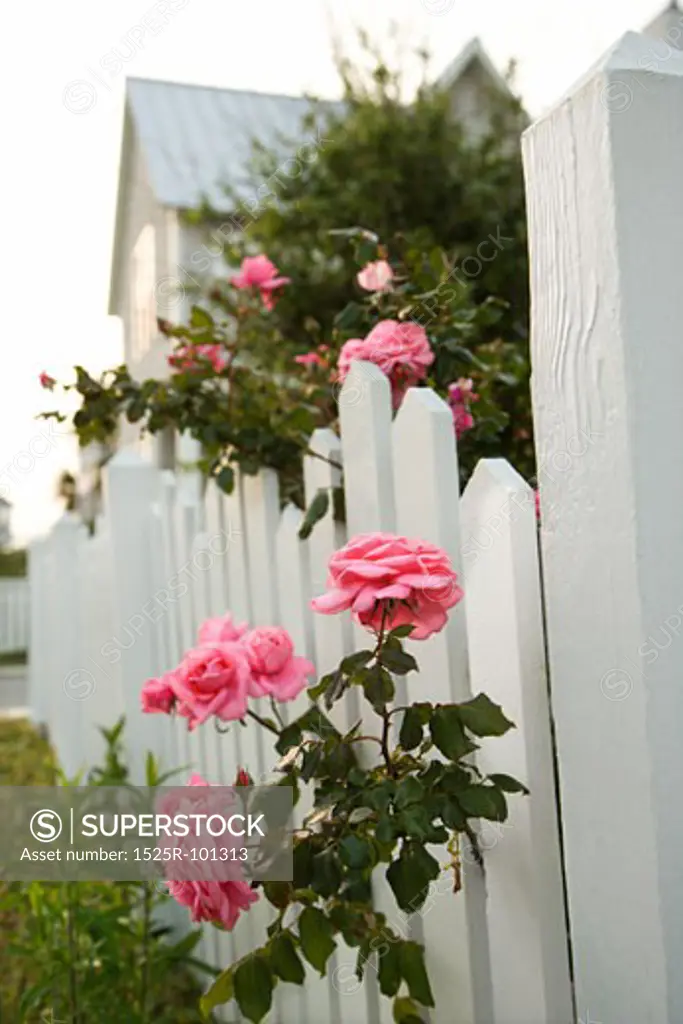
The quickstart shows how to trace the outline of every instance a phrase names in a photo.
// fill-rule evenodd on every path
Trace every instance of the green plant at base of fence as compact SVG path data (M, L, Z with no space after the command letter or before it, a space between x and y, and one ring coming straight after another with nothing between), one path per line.
M453 892L461 885L461 842L468 843L478 866L483 866L476 835L476 820L506 821L508 794L527 792L521 783L505 774L482 775L472 760L481 738L502 736L514 726L484 693L458 705L421 702L406 707L394 706L394 677L407 675L419 666L402 642L413 631L410 625L379 633L375 647L352 654L308 691L313 703L305 713L284 727L273 719L253 715L275 738L282 785L291 786L297 799L302 786L313 785L313 808L294 835L292 882L260 882L265 897L277 912L265 943L227 968L200 1002L204 1013L234 998L245 1018L257 1024L270 1011L274 987L281 982L304 984L306 962L323 976L340 939L357 950L356 975L361 981L369 970L376 970L381 994L393 998L396 1024L417 1024L424 1009L435 1006L422 945L405 937L390 917L373 908L372 875L383 871L401 914L421 913L447 858L453 873ZM352 688L358 688L376 716L378 731L360 721L343 735L325 713ZM441 846L436 856L427 846Z
M196 929L173 941L169 928L159 922L158 910L168 899L149 883L13 883L2 887L0 906L0 928L3 971L0 980L0 1021L40 1024L49 1019L77 1024L196 1024L199 986L193 972L215 973L194 955L201 933ZM56 770L49 746L27 722L0 722L0 779L6 784L54 784ZM110 729L101 729L106 746L103 764L90 769L88 783L94 785L125 785L129 773L122 756L124 719ZM153 755L147 755L147 785L160 785L165 780Z

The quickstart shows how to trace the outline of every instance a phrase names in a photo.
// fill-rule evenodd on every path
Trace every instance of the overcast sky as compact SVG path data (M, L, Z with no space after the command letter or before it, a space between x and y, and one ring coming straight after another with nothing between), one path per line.
M97 371L116 361L121 353L116 324L105 317L125 74L293 94L307 91L335 97L338 87L329 45L333 31L350 40L354 25L364 25L376 39L388 39L390 20L399 23L404 41L425 42L432 53L435 73L441 70L473 35L478 35L501 70L512 57L518 61L517 85L530 112L538 113L560 96L625 30L642 28L662 6L654 0L369 0L221 0L66 0L21 4L16 0L4 14L5 46L0 77L2 81L3 162L4 320L2 335L4 371L0 377L0 493L14 504L14 533L19 542L44 530L60 511L52 496L59 471L76 465L75 445L32 418L50 403L36 381L41 369L65 379L75 361ZM155 35L141 27L146 12L167 8L167 25ZM127 62L116 78L103 72L100 62L115 50Z

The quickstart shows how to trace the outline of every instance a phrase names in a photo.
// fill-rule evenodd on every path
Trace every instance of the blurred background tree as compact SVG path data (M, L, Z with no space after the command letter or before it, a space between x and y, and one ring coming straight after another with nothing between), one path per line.
M460 364L446 366L448 378L432 380L442 393L457 376L477 377L478 359L499 366L495 400L502 412L500 430L472 431L461 443L461 456L471 470L479 456L504 455L529 478L534 470L529 391L528 328L528 274L525 212L519 136L527 120L520 104L510 93L491 87L488 120L474 129L454 116L450 90L428 81L428 57L419 52L421 80L413 99L406 103L405 71L390 69L366 39L364 45L372 67L342 58L337 62L343 85L343 104L312 103L307 128L317 126L320 143L313 158L297 159L297 143L284 140L274 151L255 144L250 195L263 196L266 181L269 194L247 214L238 194L232 194L236 217L244 227L225 257L233 265L246 255L263 251L292 282L277 301L277 320L286 349L297 354L331 341L336 314L363 294L356 283L359 250L340 236L341 230L360 226L374 232L387 247L389 258L413 263L416 251L438 260L443 249L451 266L452 288L461 293L462 305L496 302L497 316L476 317L476 328L463 333ZM226 220L205 207L193 216L200 222L222 223ZM282 348L272 355L276 366L284 355ZM428 315L419 319L429 331Z

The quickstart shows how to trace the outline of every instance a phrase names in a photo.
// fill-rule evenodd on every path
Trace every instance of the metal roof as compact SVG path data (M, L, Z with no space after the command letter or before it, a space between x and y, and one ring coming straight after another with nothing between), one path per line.
M264 94L247 91L132 78L127 81L127 101L137 137L140 141L151 186L158 201L163 205L174 208L193 208L205 196L217 210L228 210L231 205L227 200L223 186L227 183L236 190L246 192L251 179L248 171L255 140L275 151L288 140L287 154L291 155L291 143L300 144L315 138L315 130L302 128L302 120L311 109L311 104L306 98ZM341 109L341 104L324 103L324 109Z

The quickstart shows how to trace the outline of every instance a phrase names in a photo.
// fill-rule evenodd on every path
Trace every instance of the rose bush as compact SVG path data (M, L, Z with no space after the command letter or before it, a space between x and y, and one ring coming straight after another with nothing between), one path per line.
M433 704L424 699L407 706L394 705L394 678L419 670L414 656L404 648L404 639L424 640L445 627L451 610L462 600L462 590L446 553L429 542L393 534L378 533L356 536L330 558L327 593L312 600L313 610L326 615L349 611L373 638L369 647L346 656L336 669L308 688L309 705L285 725L276 705L300 694L314 667L296 653L290 636L282 627L237 628L230 616L208 620L200 630L200 642L175 669L143 686L142 709L183 715L186 703L199 710L187 716L189 729L210 717L254 722L273 736L277 759L273 767L277 784L292 787L295 803L303 786L312 786L312 808L293 833L293 880L248 883L236 869L234 881L169 881L169 893L188 909L193 921L210 921L227 930L262 896L272 907L273 917L261 946L226 967L201 1002L204 1013L234 998L244 1018L257 1023L270 1011L274 986L282 982L304 984L306 961L323 976L339 940L358 950L356 972L361 980L367 970L376 970L381 994L395 999L394 1014L399 1021L421 1020L422 1011L434 1004L422 945L399 933L373 904L372 878L377 871L384 872L399 909L405 913L420 911L443 868L428 846L444 845L450 853L454 893L460 888L461 842L467 842L477 863L482 861L477 841L477 819L506 820L508 794L525 792L523 784L504 774L483 776L473 759L482 738L500 736L514 726L484 694L458 704ZM377 731L359 722L343 735L325 713L352 688L358 688L377 715ZM275 717L267 718L248 705L247 698L266 696L270 699ZM178 696L171 706L155 695L166 686ZM252 785L248 772L240 768L236 785ZM235 700L236 663L240 668L240 700ZM206 785L205 780L194 776L191 785Z
M515 347L500 340L482 345L481 338L499 316L502 308L492 299L475 305L467 290L450 286L451 265L444 254L407 253L388 262L386 249L369 231L354 228L345 242L354 246L358 262L358 297L340 312L331 334L307 351L292 353L292 342L282 332L278 299L291 282L264 254L245 258L236 276L215 283L205 304L194 306L187 325L159 321L159 332L168 340L169 377L137 381L123 365L94 378L82 367L76 367L76 382L65 387L78 393L82 404L72 419L81 444L112 442L121 416L152 434L170 427L193 436L202 446L201 468L226 492L233 490L236 469L251 474L266 466L279 472L282 498L303 505L302 456L307 453L310 434L318 427L337 429L339 392L354 359L372 361L389 379L394 410L398 408L407 389L422 384L435 386L452 407L463 480L473 468L475 452L496 454L496 440L510 423L501 401L501 390L522 370ZM57 386L45 373L41 378L48 392ZM64 420L58 409L43 415Z

